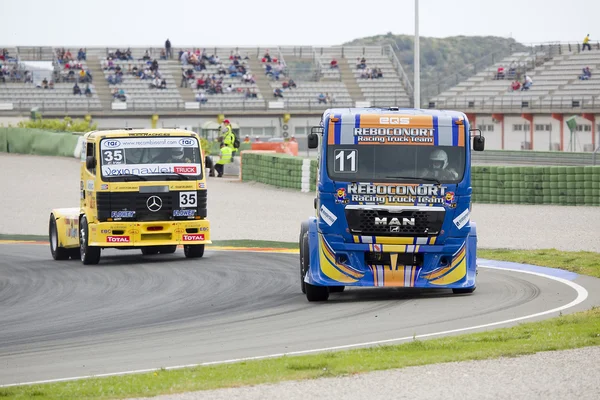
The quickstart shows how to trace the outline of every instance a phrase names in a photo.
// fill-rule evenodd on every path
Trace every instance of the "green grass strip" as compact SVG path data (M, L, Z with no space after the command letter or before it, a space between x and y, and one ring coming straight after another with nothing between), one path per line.
M76 381L6 388L0 388L0 398L19 399L29 398L44 399L115 399L151 396L221 388L225 388L293 380L343 376L374 371L437 363L519 356L543 351L560 350L600 345L600 307L591 310L548 320L485 332L422 341L416 340L400 345L389 345L370 348L303 356L287 357L222 365L190 368L114 377L94 378Z

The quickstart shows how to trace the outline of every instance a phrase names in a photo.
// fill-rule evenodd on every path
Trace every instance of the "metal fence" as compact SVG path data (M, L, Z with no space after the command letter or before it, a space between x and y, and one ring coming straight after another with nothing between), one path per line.
M582 110L596 112L600 111L600 97L586 96L555 96L544 99L537 97L524 97L516 95L513 97L478 97L450 98L446 100L434 101L430 101L426 107L433 109L435 108L454 109L461 110L465 112L476 112L515 111L528 112L532 111L547 112L558 111L562 112L569 111L577 112Z

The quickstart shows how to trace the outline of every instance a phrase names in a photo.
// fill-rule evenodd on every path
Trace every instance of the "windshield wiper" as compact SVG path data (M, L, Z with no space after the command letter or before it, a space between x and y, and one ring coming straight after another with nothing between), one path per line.
M123 175L118 175L114 177L123 177L124 179L124 181L132 181L136 179L127 179L127 177L132 178L132 177L137 178L140 180L147 181L147 178L143 176L135 174L121 174Z
M386 176L386 178L395 179L403 179L418 180L422 180L427 181L434 182L438 185L441 186L442 184L439 180L435 178L419 177L398 176L397 176Z
M163 172L165 173L161 173L161 175L176 175L182 178L185 178L185 180L189 180L190 178L190 176L179 173L173 172Z

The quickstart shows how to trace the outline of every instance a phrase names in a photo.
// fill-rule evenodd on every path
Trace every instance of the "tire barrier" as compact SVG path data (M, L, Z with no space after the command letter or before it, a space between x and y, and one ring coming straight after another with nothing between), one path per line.
M600 166L533 166L529 167L507 166L472 166L473 203L509 204L543 204L600 206ZM242 180L259 182L279 187L290 188L305 191L315 191L317 161L281 154L242 153Z
M472 168L473 202L482 203L575 205L600 206L600 166L535 166L531 167L489 166L478 166Z
M317 164L316 160L305 161L302 157L296 157L284 154L274 153L263 154L252 152L244 152L242 155L242 180L259 182L279 187L295 189L307 192L316 190L316 185L315 183Z
M66 132L59 132L25 128L0 128L0 152L48 156L77 157L80 155L76 151L79 142L81 138L81 134Z

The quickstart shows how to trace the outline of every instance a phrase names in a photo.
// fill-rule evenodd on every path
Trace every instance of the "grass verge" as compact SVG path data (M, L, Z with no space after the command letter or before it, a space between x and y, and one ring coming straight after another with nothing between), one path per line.
M560 251L555 249L531 250L488 249L477 249L477 256L481 258L495 260L536 265L541 266L566 270L580 274L592 276L600 278L600 253L583 251L571 252Z
M288 357L223 365L189 368L178 370L164 370L136 375L87 379L78 381L6 388L0 388L0 398L20 399L34 397L38 399L99 399L140 397L277 382L291 380L343 376L374 371L444 362L475 360L526 355L542 351L559 350L600 345L600 307L588 311L498 330L423 341L417 340L403 344L313 355Z

